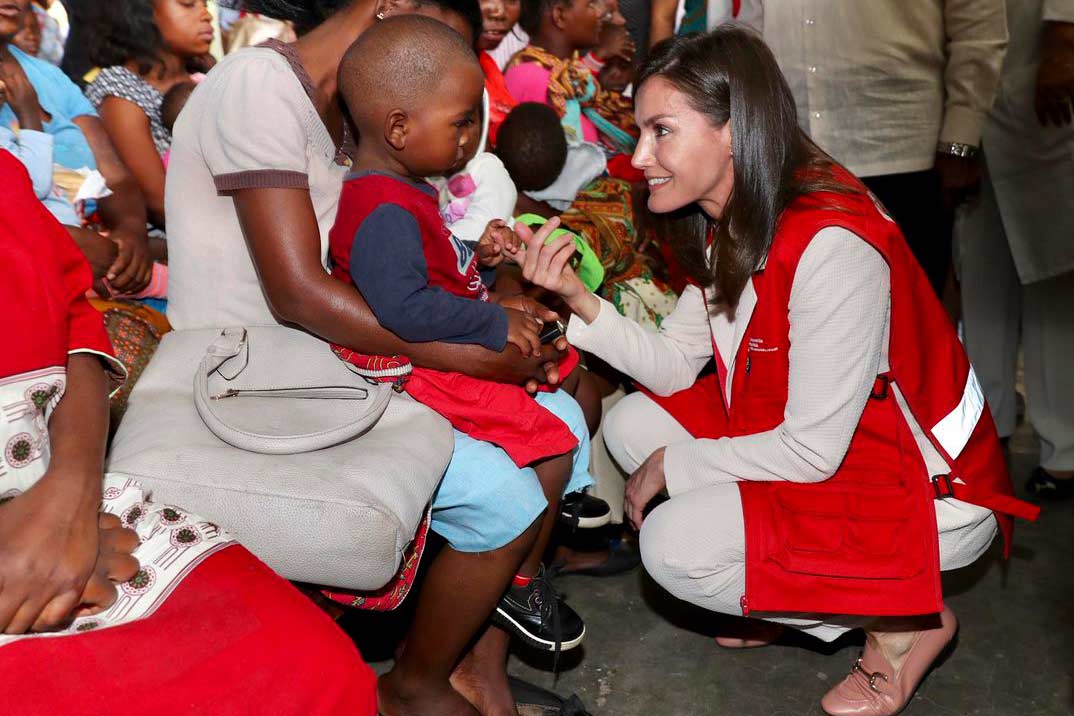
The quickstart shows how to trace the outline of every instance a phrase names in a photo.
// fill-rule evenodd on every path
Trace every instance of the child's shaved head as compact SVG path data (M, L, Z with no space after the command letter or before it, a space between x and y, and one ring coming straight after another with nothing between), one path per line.
M443 81L445 71L470 64L480 72L475 52L456 31L439 21L419 15L410 14L388 18L377 23L363 33L345 54L339 69L339 89L353 119L360 130L380 131L386 113L395 108L414 113L429 101Z

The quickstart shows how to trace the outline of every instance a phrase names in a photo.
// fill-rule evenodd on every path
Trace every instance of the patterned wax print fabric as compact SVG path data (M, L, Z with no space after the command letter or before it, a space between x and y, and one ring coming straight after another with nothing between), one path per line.
M0 152L0 224L0 255L5 256L0 281L0 325L8 347L0 356L0 500L11 500L32 487L46 472L50 459L48 420L65 392L67 356L80 353L98 356L121 380L127 375L124 366L115 359L100 315L84 297L92 282L90 267L64 230L34 196L27 172L13 156ZM186 575L207 556L231 544L232 538L213 524L172 506L154 504L135 482L105 476L101 510L118 515L124 524L137 532L141 542L133 554L142 567L133 579L121 585L116 603L99 615L75 619L65 631L39 635L0 636L0 647L16 640L45 638L120 625L152 614Z

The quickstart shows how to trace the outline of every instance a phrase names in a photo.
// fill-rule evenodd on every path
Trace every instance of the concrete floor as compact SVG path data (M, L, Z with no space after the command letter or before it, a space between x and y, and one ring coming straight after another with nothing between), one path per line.
M585 646L561 657L557 694L577 693L594 716L703 716L721 714L740 716L809 716L821 714L819 699L852 666L861 646L860 632L850 634L830 647L806 638L761 649L733 651L719 649L710 637L717 624L712 615L672 599L640 571L615 578L566 577L557 584L588 624ZM998 542L986 557L967 569L945 575L945 594L961 623L960 643L948 661L926 680L906 712L913 715L1068 716L1074 713L1074 502L1046 507L1037 524L1018 524L1011 561L1003 564ZM521 652L512 656L508 671L546 688L553 688L550 657ZM1036 462L1037 446L1026 427L1012 441L1012 470L1018 491Z

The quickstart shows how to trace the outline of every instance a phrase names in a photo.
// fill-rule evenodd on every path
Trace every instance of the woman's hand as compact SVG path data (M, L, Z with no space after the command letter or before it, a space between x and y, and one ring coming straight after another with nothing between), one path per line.
M140 566L133 553L139 544L139 538L134 531L123 527L119 517L106 513L101 513L98 520L99 538L99 551L96 565L79 601L79 605L71 616L78 617L95 615L107 609L114 603L117 596L116 585L127 581L135 576Z
M152 274L152 260L149 255L148 242L143 229L141 233L120 228L113 231L108 235L117 248L118 252L116 259L108 269L106 277L112 286L117 290L124 293L132 293L142 290L150 281Z
M89 263L95 280L104 279L110 268L117 262L119 252L116 243L94 231L72 226L65 226L69 234Z
M21 129L43 131L40 106L36 91L24 73L19 69L13 72L9 72L4 69L3 63L0 63L0 108L5 102L10 104Z
M573 235L565 234L549 243L545 243L548 237L559 225L558 219L551 219L536 234L520 222L515 228L523 243L513 256L522 268L523 277L526 281L557 294L563 298L570 310L587 323L593 322L601 310L599 300L587 289L569 265L569 261L576 251Z
M97 562L99 545L97 511L75 503L66 487L81 479L50 470L29 490L0 506L0 633L15 634L53 629L62 625L76 609Z
M642 524L644 510L655 496L666 488L666 476L664 470L664 462L665 448L659 448L631 475L626 484L624 510L625 515L630 521L634 528L640 530Z

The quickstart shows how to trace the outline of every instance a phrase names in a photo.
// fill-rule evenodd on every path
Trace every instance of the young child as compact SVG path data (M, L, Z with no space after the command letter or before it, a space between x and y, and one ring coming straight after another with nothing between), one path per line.
M196 82L182 82L172 87L163 97L160 110L162 123L169 133L173 132L174 125L196 86ZM167 169L170 157L170 147L162 156L162 160L166 170Z
M539 350L542 322L532 314L534 304L521 297L496 302L480 279L474 252L444 226L436 191L425 178L456 175L471 153L481 112L483 76L472 49L454 31L428 17L392 17L375 25L349 50L340 67L339 89L361 136L352 171L344 183L337 218L329 237L334 276L356 285L381 323L405 340L474 343L499 351L510 341L527 354ZM518 466L507 474L486 474L488 480L538 480L550 505L541 519L537 540L492 616L498 625L538 648L557 651L581 644L585 623L557 596L543 576L541 558L555 523L562 494L588 486L588 433L576 402L563 391L539 393L534 399L520 387L481 380L462 374L411 367L404 357L367 357L335 345L336 353L368 375L399 381L408 393L446 416L460 432L501 447ZM482 249L498 243L509 250L514 238L502 222L493 221L482 234ZM489 250L485 265L497 264L503 253Z

